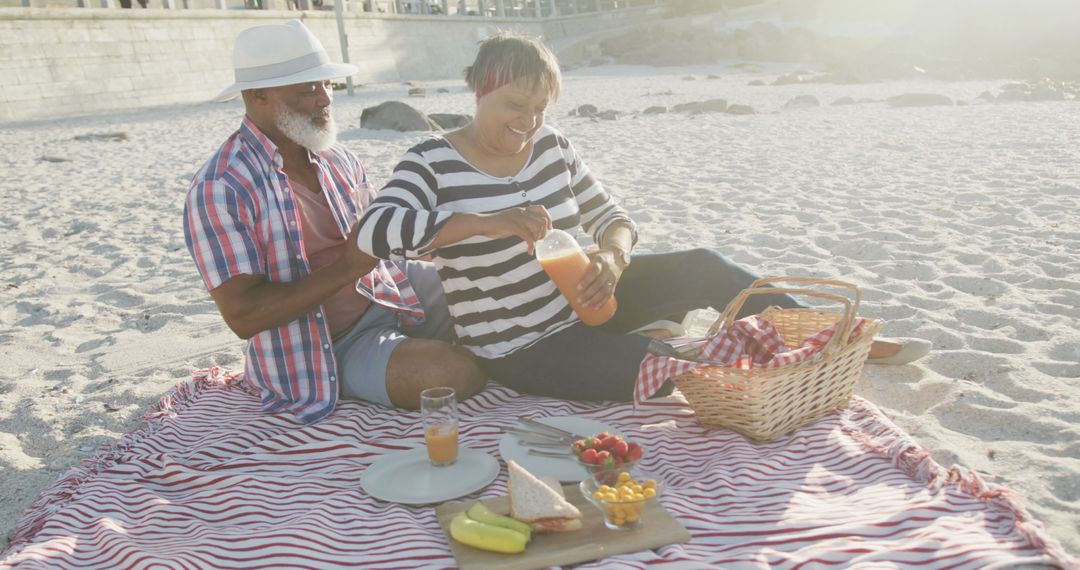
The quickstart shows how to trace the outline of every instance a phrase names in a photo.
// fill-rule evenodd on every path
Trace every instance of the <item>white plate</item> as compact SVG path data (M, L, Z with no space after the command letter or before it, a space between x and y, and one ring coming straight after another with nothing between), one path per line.
M536 476L540 477L551 476L562 482L578 482L586 477L586 472L573 455L568 455L564 458L541 457L528 454L529 448L518 444L519 436L507 433L501 438L499 448L501 457L505 461L513 460ZM622 435L608 425L592 419L573 416L557 416L558 417L535 418L540 422L588 437L603 432Z
M500 470L498 461L486 453L463 447L459 448L458 460L451 466L435 467L430 464L425 446L393 453L384 456L368 467L363 474L360 484L371 496L389 502L417 505L441 502L465 496L486 486L496 478Z

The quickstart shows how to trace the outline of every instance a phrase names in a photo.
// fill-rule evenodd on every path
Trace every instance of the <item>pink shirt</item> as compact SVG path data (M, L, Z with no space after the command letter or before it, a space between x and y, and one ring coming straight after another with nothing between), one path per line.
M325 193L316 193L290 177L289 184L294 192L299 210L304 251L313 271L333 263L344 255L346 242L333 218ZM335 337L347 330L363 315L371 302L357 291L354 286L350 285L343 288L325 301L323 305L331 335Z

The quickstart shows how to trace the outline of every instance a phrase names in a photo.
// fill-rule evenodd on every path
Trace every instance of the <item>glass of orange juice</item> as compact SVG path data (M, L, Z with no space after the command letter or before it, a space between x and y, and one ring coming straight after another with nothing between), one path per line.
M456 405L456 395L454 389L447 387L437 387L421 391L421 411L425 440L430 463L437 467L451 465L456 461L458 453L458 415Z

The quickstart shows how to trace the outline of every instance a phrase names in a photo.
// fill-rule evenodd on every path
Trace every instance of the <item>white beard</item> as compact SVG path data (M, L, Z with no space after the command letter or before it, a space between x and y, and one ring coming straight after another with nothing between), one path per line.
M288 138L306 149L317 152L326 150L336 143L337 128L332 115L328 111L322 112L316 112L309 116L293 111L284 105L280 105L277 112L276 123L277 128ZM314 119L323 116L327 117L327 122L323 127L314 123Z

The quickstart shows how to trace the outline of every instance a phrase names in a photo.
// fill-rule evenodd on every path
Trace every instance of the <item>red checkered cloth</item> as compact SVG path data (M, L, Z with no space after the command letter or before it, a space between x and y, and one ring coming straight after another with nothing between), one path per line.
M687 339L680 344L686 345L706 340L696 354L696 358L707 362L694 362L670 357L648 354L642 361L635 385L634 396L635 404L641 404L655 393L666 380L689 372L701 366L721 366L746 370L757 368L773 368L798 363L818 357L821 350L835 334L838 324L833 325L809 337L797 348L792 349L787 346L780 334L770 322L757 316L749 316L733 323L729 329L722 330L708 339ZM856 319L848 342L856 339L862 334L865 319Z

